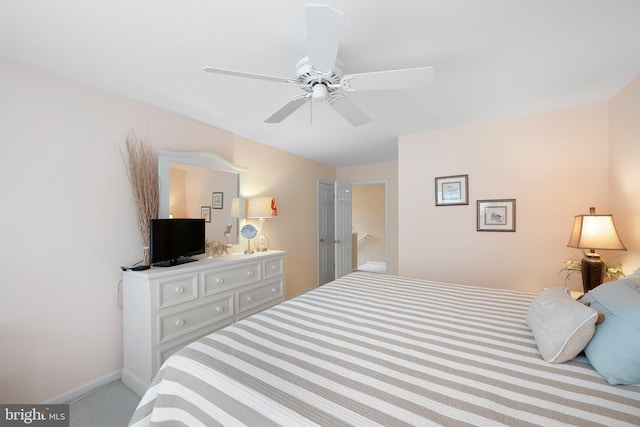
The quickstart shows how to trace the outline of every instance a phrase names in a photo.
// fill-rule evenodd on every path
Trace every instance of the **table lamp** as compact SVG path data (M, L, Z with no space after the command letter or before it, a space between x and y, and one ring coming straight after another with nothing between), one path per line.
M590 250L585 255L581 262L581 269L583 288L585 293L599 285L603 282L605 271L605 265L596 250L627 250L619 237L614 224L612 215L596 215L595 211L595 207L590 207L590 215L579 215L575 216L573 228L567 246L569 247Z
M268 241L267 243L267 238L264 233L264 223L267 218L271 218L277 216L277 211L275 199L272 197L254 197L249 199L248 204L248 209L247 218L257 218L259 221L259 227L258 236L256 240L256 251L261 252L267 251Z

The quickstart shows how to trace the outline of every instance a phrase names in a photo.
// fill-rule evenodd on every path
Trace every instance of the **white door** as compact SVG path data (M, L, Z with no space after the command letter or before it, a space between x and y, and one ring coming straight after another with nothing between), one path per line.
M351 184L335 182L335 277L336 279L352 272L352 197Z
M335 279L334 249L335 219L334 212L334 196L335 192L333 183L318 182L318 187L318 281L318 285L322 285Z

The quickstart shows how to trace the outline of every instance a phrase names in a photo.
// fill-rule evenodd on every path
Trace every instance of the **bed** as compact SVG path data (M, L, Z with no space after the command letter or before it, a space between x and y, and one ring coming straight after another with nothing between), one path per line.
M159 425L334 426L414 425L557 426L640 426L640 386L607 384L582 354L566 363L549 363L542 358L525 316L536 294L523 292L438 283L358 271L236 323L187 346L166 361L142 399L131 420L133 426Z

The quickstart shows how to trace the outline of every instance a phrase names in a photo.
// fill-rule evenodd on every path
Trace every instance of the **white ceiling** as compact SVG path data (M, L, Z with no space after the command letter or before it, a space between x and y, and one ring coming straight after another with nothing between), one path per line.
M345 13L339 56L346 74L428 66L436 68L436 79L430 87L419 90L351 93L348 97L372 117L371 122L356 129L324 104L314 104L312 123L308 104L279 124L267 124L263 121L301 90L291 85L205 73L200 68L207 66L292 78L296 62L305 56L305 6L308 1L290 0L108 0L0 0L0 57L30 65L123 96L127 96L334 167L397 160L397 136L608 100L640 72L640 0L332 0L326 4Z

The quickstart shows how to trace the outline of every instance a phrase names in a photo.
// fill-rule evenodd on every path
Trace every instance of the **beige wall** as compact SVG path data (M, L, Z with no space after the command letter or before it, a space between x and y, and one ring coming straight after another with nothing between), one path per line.
M134 263L143 257L133 198L120 152L129 131L133 128L139 136L147 136L156 148L184 151L210 150L247 169L245 191L249 194L271 194L277 197L280 215L266 226L273 248L286 250L286 284L288 297L315 286L317 274L315 244L317 179L335 180L335 170L146 105L63 80L27 67L0 60L0 127L2 136L0 162L0 188L3 208L0 213L3 296L0 301L0 403L37 402L62 398L103 378L117 375L122 366L122 313L117 304L116 293L121 274L120 266Z
M387 183L388 201L388 236L389 240L388 247L389 253L388 270L389 274L398 274L398 162L386 162L375 164L338 168L337 173L337 180L341 182L353 183L374 182L383 181Z
M265 233L270 239L270 248L288 250L285 266L286 286L286 297L289 298L317 286L317 183L318 179L331 181L335 180L335 169L293 155L235 135L235 149L232 161L238 165L248 168L244 184L243 192L245 197L262 196L273 196L276 200L278 211L278 217L266 220ZM257 227L257 220L247 220Z
M621 258L625 273L629 273L635 269L640 268L640 74L610 101L610 200L611 210L619 233L628 251L622 254Z
M566 247L574 215L588 213L589 206L595 206L602 213L608 211L608 148L609 130L608 103L594 105L487 123L401 137L399 141L399 274L441 281L534 291L563 282L563 277L557 275L564 259L577 251ZM476 232L476 200L516 198L516 232ZM469 174L469 206L435 207L434 177ZM574 290L582 286L577 278L569 283Z

